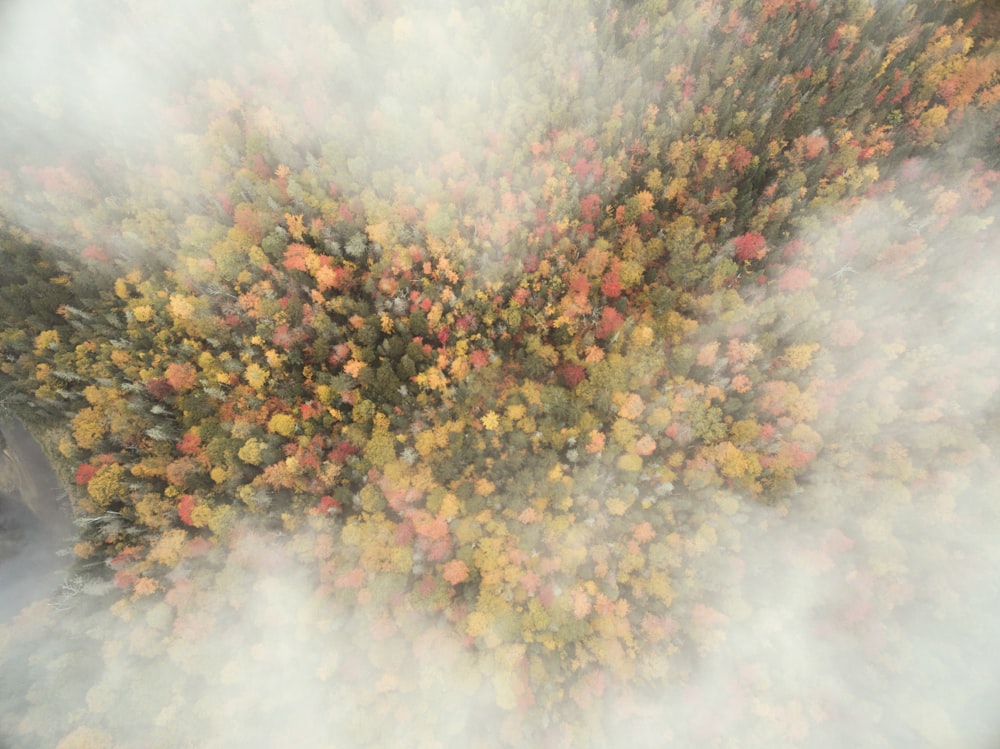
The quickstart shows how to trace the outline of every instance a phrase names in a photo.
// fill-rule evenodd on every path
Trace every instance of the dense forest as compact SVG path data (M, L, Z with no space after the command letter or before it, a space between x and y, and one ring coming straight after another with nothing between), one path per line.
M0 407L42 443L73 504L64 583L0 628L0 743L10 747L449 746L984 746L1000 740L992 634L998 625L997 508L997 319L1000 72L996 5L968 0L675 0L458 3L256 1L178 13L141 0L125 4L65 2L58 27L44 30L59 68L32 68L34 39L4 41L22 63L0 73L0 111L10 126L0 172Z

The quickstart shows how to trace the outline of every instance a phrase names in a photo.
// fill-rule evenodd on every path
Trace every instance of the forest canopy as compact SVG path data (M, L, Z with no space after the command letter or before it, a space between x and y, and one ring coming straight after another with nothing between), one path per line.
M272 698L255 741L314 746L337 734L351 746L606 746L628 720L644 720L644 694L687 686L694 728L650 728L650 746L691 735L705 746L821 745L851 738L837 711L861 711L873 731L897 731L864 690L811 699L782 693L753 656L742 659L737 698L723 707L694 693L698 664L759 620L746 581L786 574L779 566L753 569L754 545L778 544L791 568L850 579L853 593L828 620L862 640L866 658L909 664L872 631L902 632L920 586L947 588L901 550L913 528L954 522L974 475L997 479L990 457L998 350L979 343L997 308L983 280L996 276L999 69L995 13L985 3L747 0L463 4L254 2L241 14L224 2L185 18L138 1L118 9L72 1L48 43L65 49L59 71L4 72L0 108L13 127L0 175L0 385L5 416L22 420L46 447L71 497L76 528L69 581L53 607L28 608L0 638L0 735L13 746L135 746L234 745L245 739L243 722L261 708L244 686L288 665L267 637L288 638L313 658L294 679L304 704ZM433 708L435 684L457 703L483 705L501 729L474 738ZM947 737L968 706L946 712L900 736ZM219 650L223 663L205 654L241 618L259 629ZM813 525L798 539L781 535L781 519L809 508ZM945 532L925 558L950 558ZM972 669L968 687L973 705L985 676ZM154 683L123 689L128 671ZM22 648L52 655L40 669ZM398 736L379 721L407 724ZM348 699L358 715L332 709Z

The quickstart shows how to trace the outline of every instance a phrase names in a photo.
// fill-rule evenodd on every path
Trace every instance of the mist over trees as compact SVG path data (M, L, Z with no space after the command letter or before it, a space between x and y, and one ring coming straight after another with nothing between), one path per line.
M998 120L1000 72L996 12L988 3L753 0L456 4L260 1L185 8L67 2L39 28L38 9L10 6L0 56L22 61L0 77L0 112L9 126L0 183L0 416L22 421L44 446L72 501L75 532L64 586L0 629L0 737L10 746L409 746L990 746L1000 732L989 708L998 692L988 634L997 622L995 455Z

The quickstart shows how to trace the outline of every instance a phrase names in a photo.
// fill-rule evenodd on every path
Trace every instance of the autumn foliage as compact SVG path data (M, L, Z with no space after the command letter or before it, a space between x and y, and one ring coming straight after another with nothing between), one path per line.
M340 153L335 136L317 148L302 122L363 122L358 148L403 149L388 105L344 113L334 87L314 86L304 112L277 79L305 76L310 59L246 61L267 71L258 90L247 75L202 81L170 106L190 131L186 178L206 189L202 201L181 202L171 190L142 192L130 219L115 216L78 186L87 172L19 171L24 190L57 205L53 238L84 226L99 239L66 274L44 270L42 283L79 296L27 321L32 334L4 331L2 374L45 417L81 518L80 565L106 565L126 608L162 598L174 619L168 638L190 644L218 625L223 612L197 609L200 594L185 572L197 558L214 570L271 563L248 553L248 533L288 539L287 556L307 565L319 597L346 608L371 607L389 620L438 615L492 666L496 704L522 716L568 700L579 715L612 679L628 688L673 676L668 662L643 661L647 644L689 639L707 650L730 622L725 606L705 604L685 568L718 544L732 543L741 505L792 503L802 475L838 438L823 427L837 414L838 395L876 372L832 372L822 347L874 346L886 332L847 305L828 315L821 296L838 290L876 232L872 225L838 226L838 243L816 238L815 217L885 197L897 212L936 230L957 221L960 199L918 164L967 118L996 115L1000 61L992 44L973 44L969 23L941 20L943 2L899 21L890 5L776 2L642 2L621 9L571 2L580 21L563 30L529 24L527 7L488 11L494 23L530 32L555 50L544 73L526 63L514 71L513 100L540 126L504 136L485 111L470 110L460 147L407 156L413 170L380 170ZM572 50L577 45L626 60L628 84L591 100L593 112L555 92L604 83ZM1000 175L987 161L973 158L956 169L973 199L961 231L981 237ZM917 231L894 239L873 264L888 278L915 273L924 265L926 242ZM409 18L344 3L391 38ZM892 384L878 378L871 413L892 411ZM907 171L924 197L896 196L897 176ZM898 450L887 463L903 482L917 479ZM145 244L138 255L117 251L127 240Z

